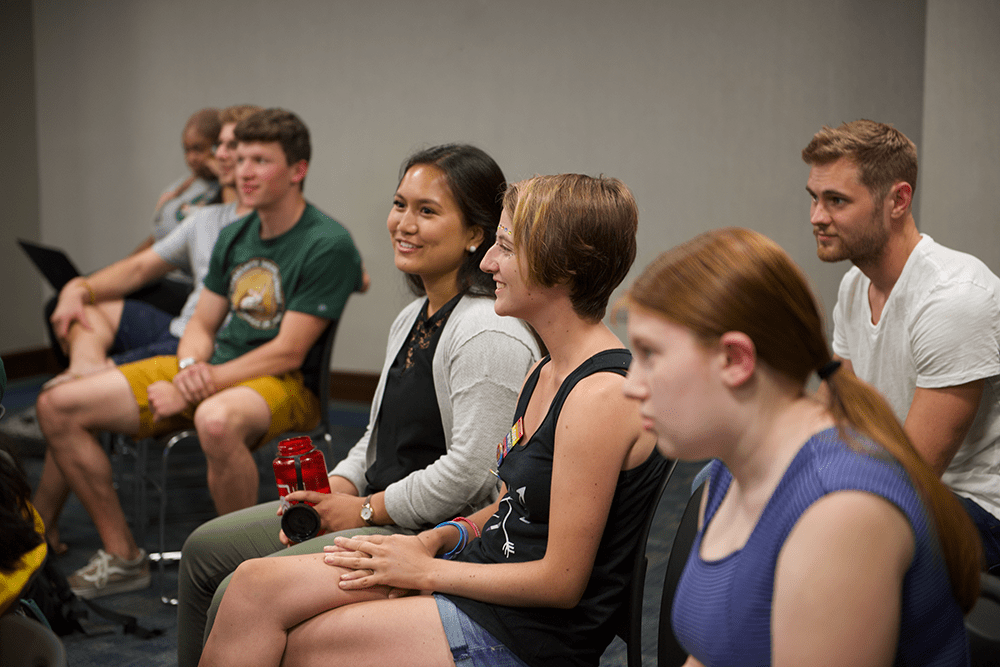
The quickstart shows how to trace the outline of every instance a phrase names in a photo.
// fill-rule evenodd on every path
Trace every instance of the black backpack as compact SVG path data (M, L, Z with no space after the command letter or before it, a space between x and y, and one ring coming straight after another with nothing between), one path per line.
M113 631L115 626L120 625L125 634L134 634L140 638L150 638L162 635L163 629L147 629L139 625L135 617L115 612L89 600L81 599L73 593L65 576L54 564L51 557L47 556L29 584L22 592L22 609L26 614L47 625L59 636L80 632L90 635L102 634ZM114 624L97 624L90 620L89 611Z

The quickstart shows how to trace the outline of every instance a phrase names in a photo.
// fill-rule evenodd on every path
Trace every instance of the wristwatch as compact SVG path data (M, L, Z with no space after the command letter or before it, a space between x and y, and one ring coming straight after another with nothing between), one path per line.
M185 357L178 362L178 369L183 370L195 364L197 360L193 357Z
M371 495L366 498L360 510L360 516L367 526L375 526L373 509L371 505L371 500L372 496Z

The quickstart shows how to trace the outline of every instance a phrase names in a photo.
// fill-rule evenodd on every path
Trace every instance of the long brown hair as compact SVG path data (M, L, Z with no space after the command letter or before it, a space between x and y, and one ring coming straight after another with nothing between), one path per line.
M775 242L752 230L732 228L711 231L660 255L630 288L625 301L661 316L688 329L707 344L729 331L742 331L753 341L757 357L777 371L804 386L811 373L833 360L825 338L822 317L803 272ZM949 571L953 593L965 612L972 608L978 594L982 550L979 535L961 504L916 452L887 402L869 385L847 372L835 372L827 379L829 409L846 441L856 444L850 433L858 433L879 444L904 467L929 511Z

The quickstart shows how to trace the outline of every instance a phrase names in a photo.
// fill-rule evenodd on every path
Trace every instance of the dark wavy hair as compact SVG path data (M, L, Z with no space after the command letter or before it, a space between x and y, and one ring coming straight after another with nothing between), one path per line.
M35 530L34 519L28 505L31 490L23 471L12 456L6 450L0 449L0 533L3 537L0 541L0 571L10 572L16 569L23 555L41 544L43 537Z
M467 254L457 276L459 292L495 297L495 285L492 276L480 270L479 266L486 252L495 242L496 228L502 212L502 197L506 184L505 176L498 164L483 150L471 145L452 143L432 147L415 152L403 162L399 172L399 183L411 167L419 165L432 165L443 172L452 195L459 207L465 227L480 227L483 232L483 239L474 252ZM412 274L406 274L407 283L413 293L419 297L426 294L421 278Z

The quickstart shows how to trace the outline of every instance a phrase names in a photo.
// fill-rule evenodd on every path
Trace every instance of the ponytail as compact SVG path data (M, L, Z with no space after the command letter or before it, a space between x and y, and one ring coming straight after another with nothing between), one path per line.
M949 573L953 593L965 614L970 611L978 597L983 554L978 532L959 500L943 483L916 451L886 400L873 388L849 372L837 372L835 367L824 379L827 386L828 408L835 419L843 437L852 446L857 446L849 431L860 433L880 445L905 469L927 508ZM825 371L838 362L829 362L820 369Z

